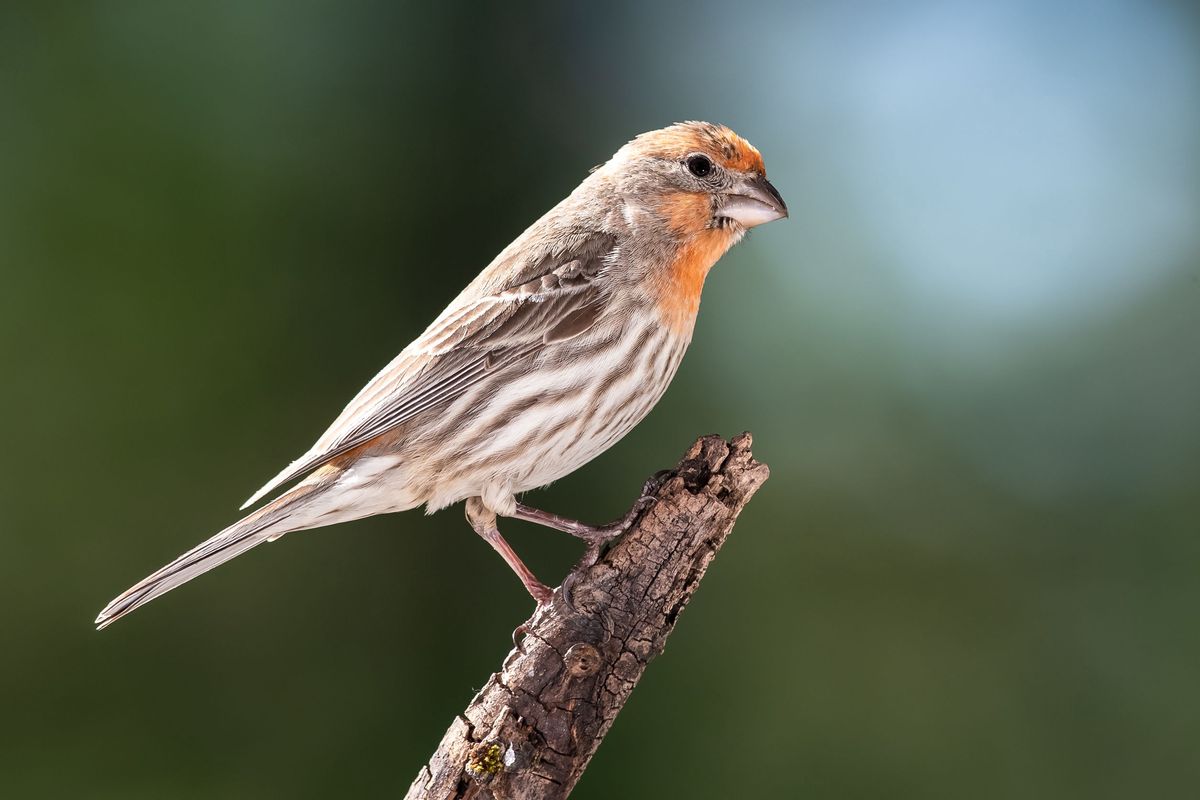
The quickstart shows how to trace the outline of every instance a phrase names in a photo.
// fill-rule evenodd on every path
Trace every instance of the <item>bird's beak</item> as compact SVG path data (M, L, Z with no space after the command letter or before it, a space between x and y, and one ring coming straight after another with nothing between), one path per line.
M755 175L746 178L721 196L722 202L717 211L717 216L734 220L747 229L788 216L786 204L774 186L763 175Z

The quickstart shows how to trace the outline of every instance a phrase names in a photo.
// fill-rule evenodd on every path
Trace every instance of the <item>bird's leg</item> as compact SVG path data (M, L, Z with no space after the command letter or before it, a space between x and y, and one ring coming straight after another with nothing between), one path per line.
M466 502L466 517L472 528L498 552L518 577L539 606L549 601L553 593L551 589L539 581L533 573L523 562L499 532L496 521L496 514L485 506L480 497L471 497Z
M603 543L625 531L636 516L636 506L620 520L601 526L591 525L517 502L515 511L510 516L514 518L534 523L563 532L592 543Z
M520 502L516 502L515 511L508 516L548 527L574 536L588 542L588 549L582 562L586 565L594 564L597 559L602 546L625 532L635 523L639 516L655 502L655 498L651 494L656 485L651 479L643 488L642 494L622 518L608 524L599 526L590 525L549 512L531 507Z

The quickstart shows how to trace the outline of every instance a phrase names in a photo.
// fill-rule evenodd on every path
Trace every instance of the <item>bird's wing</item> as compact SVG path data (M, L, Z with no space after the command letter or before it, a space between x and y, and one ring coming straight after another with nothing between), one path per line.
M566 253L553 254L518 272L512 280L483 295L465 299L463 294L414 342L359 392L338 418L309 451L270 481L241 507L247 507L278 486L299 477L330 460L397 427L418 414L453 401L482 379L515 363L533 357L549 345L575 337L590 328L604 311L607 296L597 280L614 248L611 237L592 237Z

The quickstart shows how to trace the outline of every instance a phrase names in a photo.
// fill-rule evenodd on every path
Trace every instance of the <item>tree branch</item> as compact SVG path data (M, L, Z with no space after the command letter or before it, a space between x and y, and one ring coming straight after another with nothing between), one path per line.
M520 800L559 800L570 793L651 660L661 652L677 620L746 503L768 477L768 468L752 459L749 433L726 442L719 436L700 437L674 469L651 478L644 493L657 499L594 565L572 571L549 604L529 622L525 638L449 728L432 758L421 770L406 796L410 800L445 800L449 798L490 798Z

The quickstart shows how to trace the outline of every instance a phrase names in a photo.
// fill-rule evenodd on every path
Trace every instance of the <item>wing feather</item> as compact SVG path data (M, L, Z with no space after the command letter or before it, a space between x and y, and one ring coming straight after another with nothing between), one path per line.
M327 461L383 435L417 415L453 401L485 377L539 354L544 348L577 336L589 329L603 313L608 298L597 279L614 247L610 236L583 242L574 252L540 260L537 270L521 270L513 282L481 297L470 298L470 287L415 341L361 391L310 450L264 486L241 507L246 508L277 487L315 469Z

